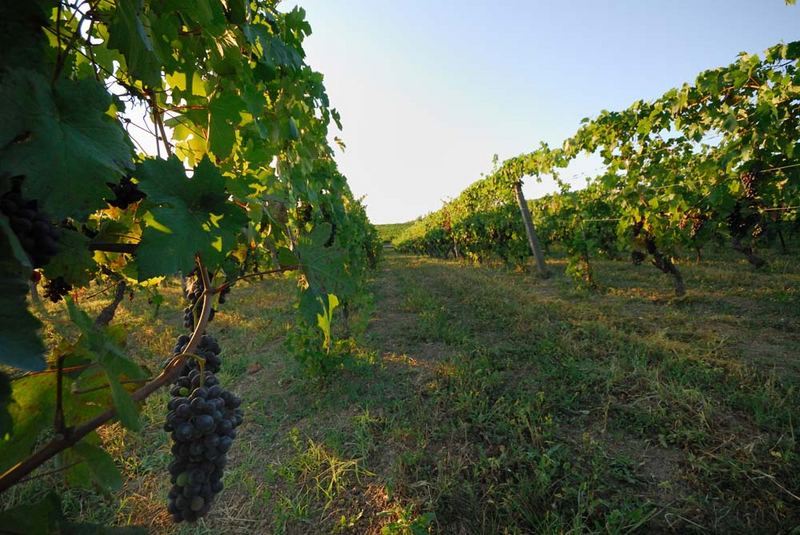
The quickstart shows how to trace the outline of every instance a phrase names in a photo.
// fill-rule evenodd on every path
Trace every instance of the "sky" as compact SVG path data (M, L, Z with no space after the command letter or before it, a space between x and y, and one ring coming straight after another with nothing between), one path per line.
M624 109L637 99L652 99L685 82L691 82L700 71L733 62L740 51L757 53L774 44L800 39L800 6L786 6L783 0L394 0L283 0L282 11L298 5L304 8L314 33L305 42L308 63L323 74L332 105L340 111L344 130L331 132L344 140L347 150L337 153L340 170L345 174L355 195L364 198L369 217L375 224L407 221L435 210L490 170L494 153L502 160L536 148L542 140L556 147L576 131L582 118L595 116L603 109ZM566 171L576 185L601 166L598 159L586 158ZM527 180L524 191L530 199L555 190L555 185Z

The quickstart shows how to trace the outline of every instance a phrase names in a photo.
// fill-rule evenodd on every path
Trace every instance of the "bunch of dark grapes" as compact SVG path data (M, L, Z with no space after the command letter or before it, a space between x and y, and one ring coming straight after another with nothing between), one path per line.
M57 228L52 224L47 216L38 210L36 201L27 201L22 198L20 190L18 186L0 198L0 211L9 219L10 225L22 246L31 259L34 268L43 267L59 250L58 241L60 236Z
M58 302L72 290L72 286L65 281L63 277L59 276L46 282L44 286L44 296L54 303Z
M189 302L188 306L184 308L184 318L183 323L185 328L192 330L194 329L194 312L202 296L204 288L202 280L196 279L187 286L186 298ZM209 317L210 322L213 318L216 311L212 307Z
M131 178L126 176L122 178L118 184L112 183L106 183L115 195L114 199L106 200L110 206L124 209L133 204L145 198L146 194L139 190L137 185L132 182Z
M175 522L187 521L192 523L209 512L214 496L223 489L222 476L226 461L226 455L236 435L236 429L242 422L243 418L240 399L220 386L216 377L212 372L206 371L202 375L198 369L193 369L187 374L181 376L171 390L172 398L168 404L168 412L164 429L170 432L173 440L172 453L174 458L168 467L173 485L168 495L168 509Z
M195 354L205 359L204 365L204 369L213 373L217 373L221 365L221 360L219 356L221 349L215 338L210 335L203 334L197 347L194 351ZM190 335L181 335L173 349L173 355L181 354L186 348L190 339ZM199 369L199 364L197 360L190 358L185 365L181 373L181 376L189 374L193 369Z

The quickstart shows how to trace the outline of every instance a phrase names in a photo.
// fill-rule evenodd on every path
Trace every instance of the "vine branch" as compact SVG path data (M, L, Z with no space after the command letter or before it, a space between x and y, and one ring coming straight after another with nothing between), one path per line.
M123 299L127 288L127 283L123 280L118 282L114 297L111 303L104 307L95 320L95 325L99 327L105 327L110 323L114 316L119 305Z

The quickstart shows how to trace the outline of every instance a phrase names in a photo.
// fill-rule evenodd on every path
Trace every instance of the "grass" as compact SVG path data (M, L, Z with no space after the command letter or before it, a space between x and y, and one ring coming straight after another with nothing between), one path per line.
M375 225L378 231L379 237L383 243L390 244L401 234L408 228L413 225L416 221L409 221L411 222L389 224Z
M743 263L718 260L682 265L689 294L672 299L670 281L651 267L596 261L595 278L606 286L594 293L579 291L562 275L564 264L552 262L556 275L544 281L525 273L389 254L374 279L375 311L357 350L370 364L320 380L303 377L282 344L292 325L292 282L280 279L238 287L211 326L224 351L222 380L245 399L246 419L232 451L223 491L209 516L194 526L171 526L164 510L169 441L160 427L166 397L158 396L143 407L144 433L134 436L114 426L101 433L126 477L125 489L114 495L68 489L51 477L15 487L7 503L29 499L56 485L72 517L118 525L143 524L158 533L671 533L793 533L800 529L800 460L795 428L800 416L800 270L794 257L774 257L768 270L756 273ZM135 327L140 359L156 359L168 351L181 318L176 293L171 290L157 320L144 320L145 303L127 301L118 319Z

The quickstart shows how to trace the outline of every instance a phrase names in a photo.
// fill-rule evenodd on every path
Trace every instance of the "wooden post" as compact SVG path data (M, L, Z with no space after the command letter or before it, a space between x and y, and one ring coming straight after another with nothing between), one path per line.
M528 239L532 252L535 258L539 275L546 278L549 274L534 226L532 220L530 212L522 191L522 181L517 181L514 185L514 192L518 203Z

